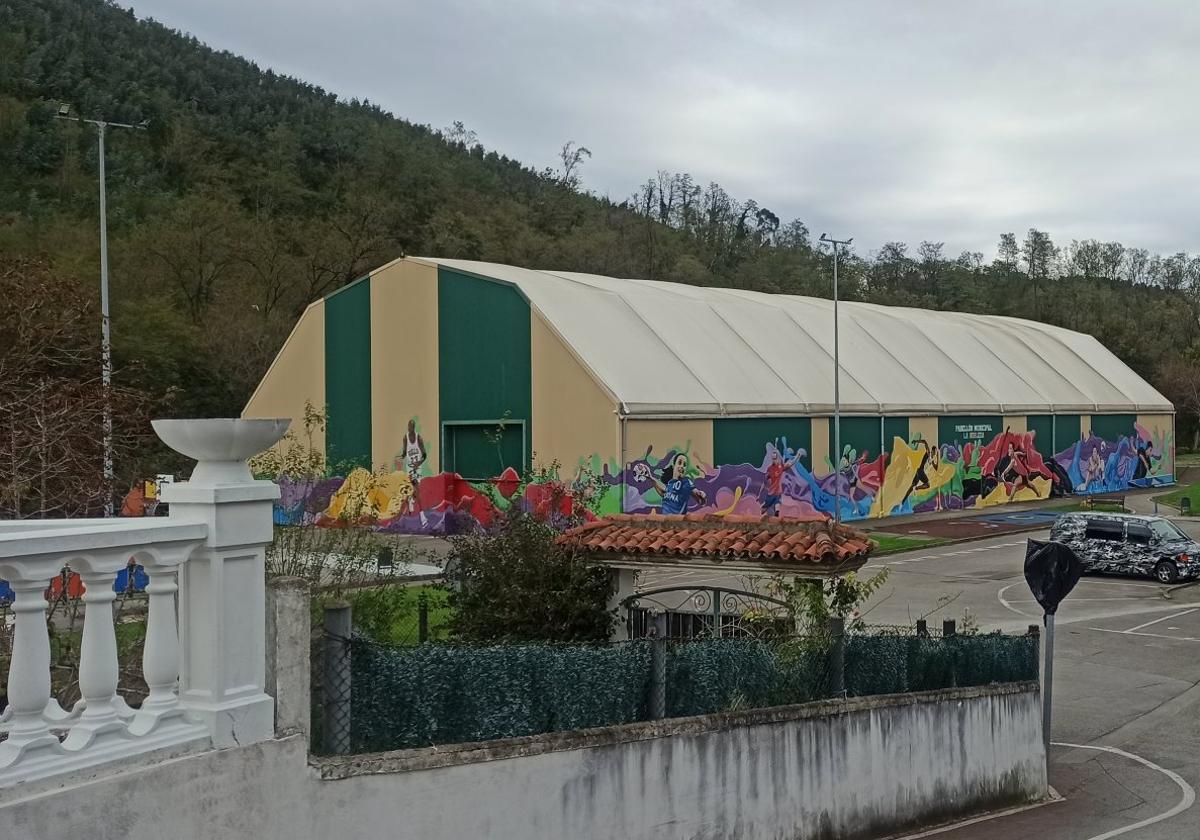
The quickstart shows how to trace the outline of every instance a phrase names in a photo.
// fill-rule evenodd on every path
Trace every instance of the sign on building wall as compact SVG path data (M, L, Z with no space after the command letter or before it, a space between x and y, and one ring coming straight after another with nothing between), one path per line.
M940 444L960 444L972 443L981 445L991 441L998 434L1004 431L1002 418L998 416L984 416L952 415L938 418Z

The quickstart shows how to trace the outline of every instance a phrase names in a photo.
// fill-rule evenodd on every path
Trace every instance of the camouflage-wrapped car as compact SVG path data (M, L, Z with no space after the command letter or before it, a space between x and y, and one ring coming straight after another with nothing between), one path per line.
M1069 513L1059 517L1052 528L1051 539L1066 544L1078 554L1086 572L1151 576L1164 583L1200 577L1200 545L1168 520L1160 517L1123 514L1091 513Z

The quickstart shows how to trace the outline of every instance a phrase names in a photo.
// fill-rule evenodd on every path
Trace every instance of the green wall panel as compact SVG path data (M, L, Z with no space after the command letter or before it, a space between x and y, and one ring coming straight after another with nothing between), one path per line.
M983 444L988 443L1004 431L1003 418L998 415L948 415L938 417L938 444L964 444L968 442Z
M1122 437L1128 437L1135 434L1135 428L1136 416L1131 414L1111 414L1107 415L1091 415L1091 428L1093 435L1108 441L1115 441Z
M1081 415L1055 415L1054 420L1054 450L1056 454L1062 452L1077 443L1081 437Z
M439 267L438 274L439 409L442 421L495 421L507 415L512 419L525 421L525 468L529 467L532 445L532 407L530 313L529 304L514 287Z
M891 454L894 439L898 437L906 442L910 442L909 438L910 430L909 417L883 417L883 451Z
M848 445L854 449L856 458L867 452L869 460L873 460L881 452L881 423L879 417L843 416L841 420L841 446L844 451ZM840 456L835 459L834 426L833 418L829 420L829 455L831 463L840 463Z
M372 466L370 282L369 275L326 297L324 306L325 384L327 414L326 447L327 463L339 473L343 465Z
M765 444L785 437L787 446L796 449L802 448L811 455L804 461L806 468L812 469L811 458L812 435L810 418L719 418L713 420L714 464L749 464L760 468L765 456Z
M1028 430L1034 433L1034 442L1037 452L1044 458L1052 457L1055 453L1053 436L1054 428L1054 417L1050 415L1030 415L1026 417Z
M444 427L443 456L446 470L457 473L469 480L478 481L496 477L509 466L520 472L523 468L523 452L520 437L514 434L505 434L497 442L495 438L496 428L494 424L467 425L449 424Z

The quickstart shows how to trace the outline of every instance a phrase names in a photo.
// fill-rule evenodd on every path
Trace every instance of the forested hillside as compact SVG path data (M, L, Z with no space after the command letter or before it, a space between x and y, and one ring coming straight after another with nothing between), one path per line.
M814 295L830 293L828 257L818 252L806 226L687 174L658 173L618 201L587 192L587 149L567 143L558 166L539 171L483 147L461 123L441 130L409 123L346 91L331 92L276 74L102 0L0 0L0 259L23 268L1 271L5 295L22 296L23 277L98 296L96 129L54 116L63 102L77 115L148 125L145 131L112 129L107 140L114 345L118 384L154 412L194 415L236 414L304 306L394 256L413 253ZM999 233L998 257L989 263L980 253L946 254L936 237L913 246L891 242L876 253L852 257L843 276L844 296L886 303L998 313L1044 320L1094 334L1180 405L1182 427L1193 428L1200 400L1197 371L1200 261L1184 253L1162 257L1112 242L1053 243L1048 232Z

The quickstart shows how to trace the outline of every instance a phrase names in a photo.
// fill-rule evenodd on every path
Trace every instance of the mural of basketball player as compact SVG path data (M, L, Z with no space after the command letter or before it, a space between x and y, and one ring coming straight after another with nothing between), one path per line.
M408 501L408 513L416 512L418 494L417 490L420 480L420 470L427 459L427 450L424 442L416 427L416 417L409 419L406 433L404 438L403 451L404 466L408 473L413 488L413 492Z
M798 454L785 461L777 447L772 447L771 463L767 466L762 503L762 512L767 515L778 516L783 494L783 478L786 472L794 466L799 456Z
M649 472L648 477L659 491L662 497L661 512L665 514L685 514L689 501L693 500L703 505L707 500L706 494L695 487L692 479L687 475L688 465L688 456L683 453L677 453L663 470L661 479Z

